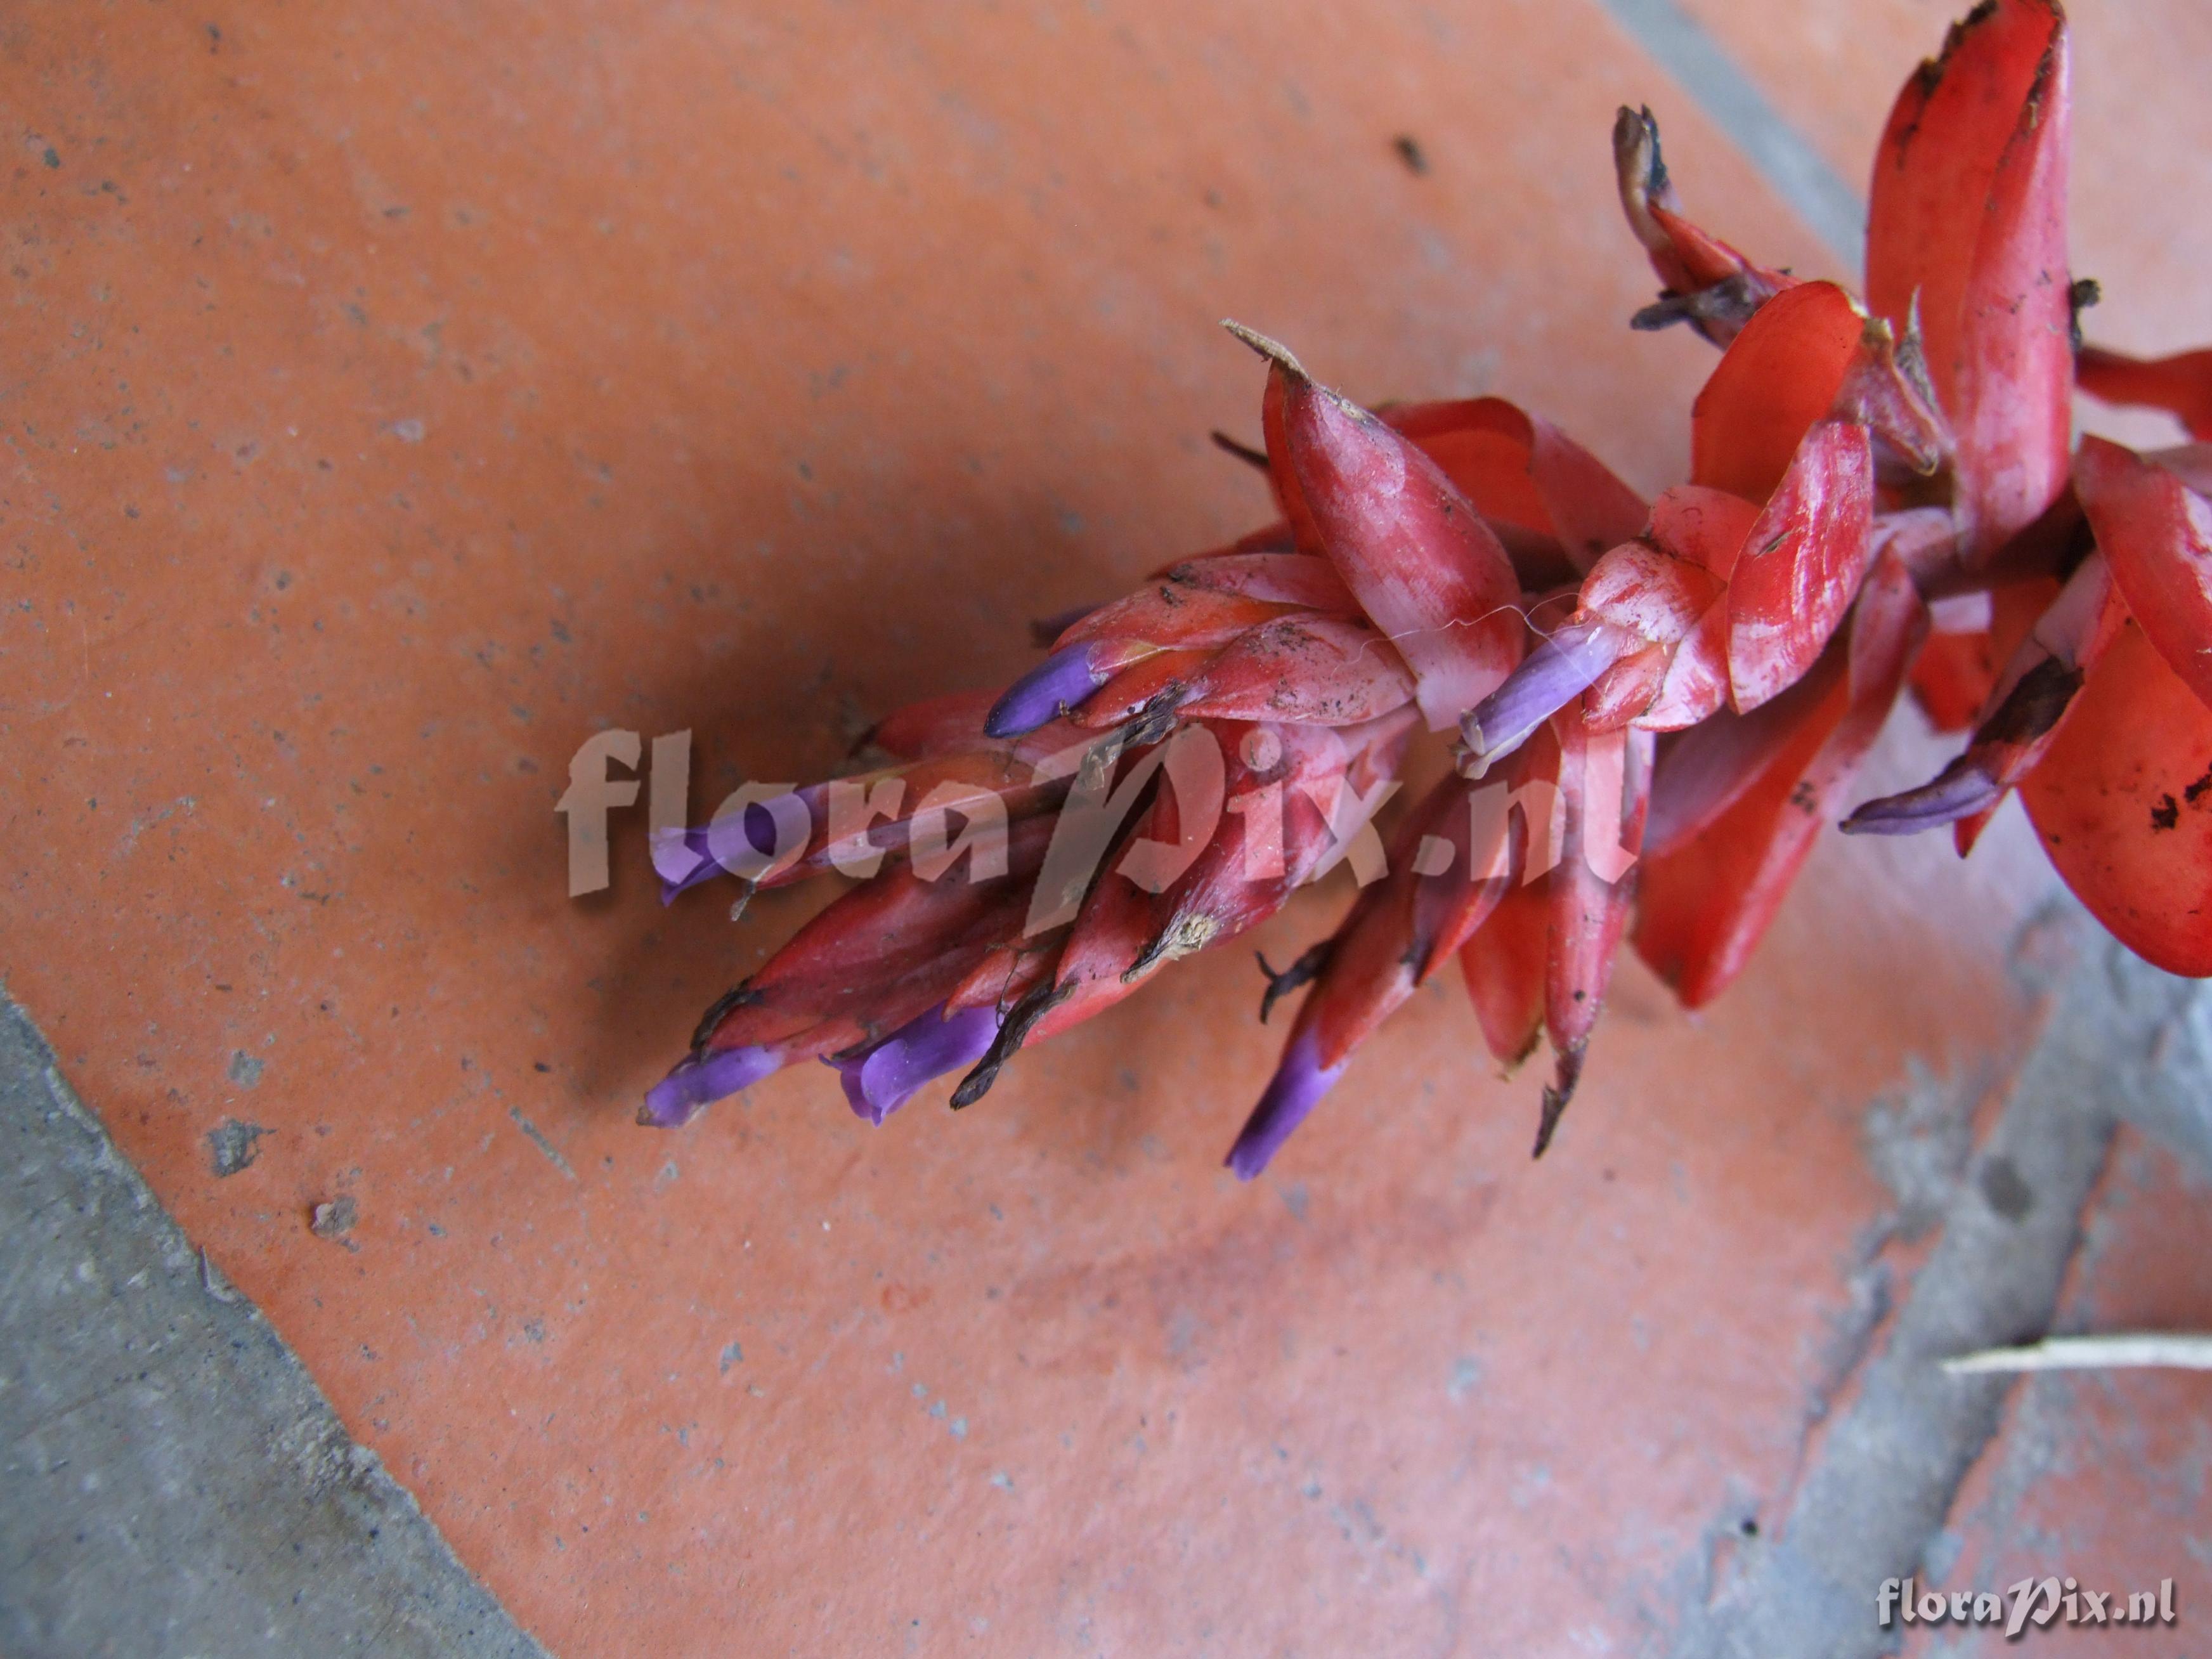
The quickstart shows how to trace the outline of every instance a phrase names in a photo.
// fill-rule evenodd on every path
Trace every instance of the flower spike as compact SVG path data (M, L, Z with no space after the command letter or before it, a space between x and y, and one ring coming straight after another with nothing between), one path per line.
M2014 793L2061 877L2118 939L2173 972L2212 974L2212 351L2138 358L2081 345L2078 315L2096 291L2065 269L2070 48L2057 0L1982 0L1899 93L1875 160L1864 306L1843 287L1761 267L1684 216L1649 110L1622 109L1612 135L1620 207L1665 290L1634 327L1687 324L1722 350L1687 414L1689 472L1649 501L1541 416L1492 396L1363 407L1322 384L1279 343L1229 324L1265 362L1257 448L1216 441L1267 475L1274 514L1247 536L1162 565L1124 595L1034 626L1043 658L1000 689L937 696L888 714L862 741L852 776L734 794L714 825L656 831L652 852L671 897L729 866L750 891L837 872L854 880L701 1019L686 1054L646 1095L640 1121L666 1127L799 1060L823 1060L856 1115L879 1124L934 1079L956 1075L955 1109L981 1097L1019 1052L1121 1005L1172 963L1244 936L1342 863L1357 880L1334 928L1269 981L1260 1013L1302 992L1278 1065L1226 1157L1238 1178L1257 1176L1351 1068L1354 1050L1455 957L1481 1042L1509 1073L1549 1038L1534 1150L1543 1156L1584 1077L1618 947L1628 942L1691 1008L1719 996L1742 970L1907 686L1940 730L1968 735L1929 782L1858 806L1844 830L1893 836L1948 824L1961 854ZM2068 454L2075 384L2087 396L2170 410L2197 442L2142 455L2093 437ZM1422 731L1455 734L1457 766L1408 805L1391 799L1407 775L1437 777L1445 746Z

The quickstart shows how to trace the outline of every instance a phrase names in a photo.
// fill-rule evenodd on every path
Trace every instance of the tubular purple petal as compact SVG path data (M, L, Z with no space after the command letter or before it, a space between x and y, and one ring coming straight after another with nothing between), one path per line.
M679 831L662 831L653 848L654 864L661 877L661 902L666 907L680 894L726 872L726 867L714 845L718 839L724 852L736 854L740 838L763 859L772 857L776 845L776 823L770 808L757 801L745 805L738 823L693 826ZM698 857L683 876L672 878L666 872L683 864L682 854L674 851L678 846Z
M1932 781L1917 788L1863 804L1839 826L1846 834L1909 835L1949 824L1996 805L2003 797L2005 787L1976 766L1970 753L1954 761Z
M988 1006L966 1009L947 1017L941 1003L915 1018L863 1054L824 1060L840 1072L844 1092L855 1115L878 1126L923 1085L938 1077L969 1067L988 1051L1000 1024L997 1010Z
M1595 620L1565 625L1530 652L1497 690L1462 719L1462 732L1472 777L1480 777L1492 763L1513 751L1546 720L1589 687L1635 644L1632 635Z
M1092 665L1094 642L1085 641L1055 653L1014 682L992 707L983 724L986 735L997 739L1021 736L1039 728L1087 699L1109 677Z
M678 1127L689 1121L702 1107L734 1093L781 1068L783 1061L774 1051L757 1045L694 1054L678 1064L665 1079L647 1091L637 1122L648 1127Z
M1345 1061L1328 1068L1317 1064L1317 1041L1311 1031L1297 1034L1285 1048L1274 1075L1224 1161L1241 1181L1255 1179L1342 1074Z
M678 895L720 872L709 848L708 826L661 830L653 833L651 849L653 866L660 878L662 904L671 904Z

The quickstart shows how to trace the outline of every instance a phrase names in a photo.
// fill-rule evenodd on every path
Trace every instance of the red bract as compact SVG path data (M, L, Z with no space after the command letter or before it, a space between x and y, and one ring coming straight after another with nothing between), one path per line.
M2092 346L2084 346L2078 354L2075 365L2076 385L2104 402L2160 408L2176 416L2195 440L2212 440L2212 349L2195 350L2154 361L2142 361Z
M1906 82L1878 148L1869 198L1868 287L1872 308L1903 331L1916 308L1929 381L1958 437L1959 465L1952 505L1960 524L1962 562L1974 567L2043 509L2064 483L2073 368L2065 241L2069 56L2063 11L2054 0L2006 0L1982 6L1951 32L1942 55Z
M1524 630L1519 611L1521 582L1501 541L1436 462L1390 425L1309 378L1293 356L1272 341L1240 327L1235 331L1271 362L1263 411L1273 481L1292 526L1328 558L1362 609L1401 653L1413 672L1416 700L1432 730L1445 729L1502 681L1521 657Z
M1909 684L1942 730L1972 730L1960 757L1924 787L1857 806L1843 827L1880 834L1953 825L1961 851L2015 790L2062 876L2122 940L2174 972L2212 974L2212 447L2141 455L2094 438L2069 456L2072 390L2173 411L2197 438L2212 437L2212 351L2143 362L2078 345L2074 315L2094 294L2065 270L2069 38L2056 0L1985 0L1904 87L1874 162L1865 298L1760 265L1684 216L1649 112L1622 111L1613 137L1622 207L1665 289L1636 327L1686 323L1723 351L1688 415L1692 474L1648 504L1554 426L1499 398L1363 407L1313 379L1285 347L1231 325L1268 362L1259 414L1265 453L1223 446L1264 466L1280 518L1231 546L1166 567L1129 596L1051 625L1049 656L1001 693L938 698L890 714L872 735L890 765L744 808L658 848L675 886L711 851L757 885L880 863L712 1012L644 1115L668 1124L793 1058L835 1064L855 1110L878 1122L930 1077L965 1070L953 1103L971 1103L1020 1050L1119 1002L1170 962L1235 939L1340 861L1361 885L1342 924L1270 981L1261 1010L1308 986L1276 1072L1228 1159L1245 1178L1263 1168L1393 1011L1456 955L1484 1042L1510 1069L1547 1036L1555 1056L1535 1138L1541 1153L1586 1066L1616 951L1627 939L1691 1007L1719 995L1751 960L1823 825L1844 814L1855 771ZM1373 829L1419 725L1458 732L1457 769L1401 814L1387 848Z

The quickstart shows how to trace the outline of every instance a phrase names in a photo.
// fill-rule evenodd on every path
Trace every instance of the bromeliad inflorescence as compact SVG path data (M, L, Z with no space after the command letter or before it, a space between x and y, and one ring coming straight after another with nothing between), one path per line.
M640 1120L664 1127L794 1060L830 1062L855 1111L878 1123L931 1078L961 1073L953 1105L971 1103L1018 1051L1110 1007L1173 959L1234 939L1341 859L1363 883L1342 925L1269 983L1263 1006L1308 986L1277 1071L1228 1156L1239 1176L1255 1176L1344 1073L1358 1044L1455 955L1489 1049L1510 1066L1547 1036L1555 1060L1536 1138L1540 1154L1576 1085L1619 945L1627 939L1691 1007L1716 997L1743 968L1826 821L1884 835L1951 825L1961 854L2015 788L2061 876L2113 933L2155 964L2185 975L2212 971L2212 442L2142 455L2092 437L2069 455L2072 392L2171 410L2198 441L2212 439L2212 351L2145 363L2080 344L2078 312L2095 294L2066 268L2069 43L2056 0L1986 0L1904 87L1880 144L1871 186L1866 296L1758 265L1683 217L1649 112L1622 111L1613 137L1623 209L1665 288L1634 326L1689 325L1723 351L1691 411L1691 477L1648 503L1545 421L1498 398L1363 409L1317 382L1283 346L1231 324L1267 363L1260 452L1280 519L1238 542L1163 570L1127 598L1050 625L1046 659L1002 693L940 697L895 713L871 734L883 767L735 808L655 848L670 895L726 870L759 887L836 870L863 876L700 1022L688 1058L649 1093ZM1972 732L1962 754L1925 787L1845 810L1854 771L1908 686L1939 730ZM1456 733L1455 770L1406 811L1383 857L1370 823L1421 728Z

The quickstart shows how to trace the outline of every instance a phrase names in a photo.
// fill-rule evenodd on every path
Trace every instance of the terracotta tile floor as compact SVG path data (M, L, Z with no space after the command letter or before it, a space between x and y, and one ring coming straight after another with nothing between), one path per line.
M554 802L575 744L602 726L698 734L697 794L827 767L849 725L919 692L999 680L1024 660L1023 619L1115 591L1165 556L1247 526L1263 503L1205 434L1256 430L1257 374L1214 321L1233 314L1292 342L1316 371L1367 397L1498 390L1545 410L1646 489L1676 472L1705 347L1621 327L1652 285L1613 213L1606 135L1617 102L1651 101L1691 204L1776 263L1838 268L1679 89L1594 5L688 7L568 1L530 11L426 5L228 13L28 4L8 21L10 368L6 375L0 886L9 981L125 1151L515 1616L560 1653L1632 1651L1658 1642L1722 1535L1781 1501L1855 1319L1850 1277L1900 1202L1863 1155L1868 1103L1916 1087L1968 1112L2002 1087L2041 1015L2008 953L2048 881L2014 821L1963 869L1936 845L1826 842L1749 981L1695 1022L1628 970L1558 1151L1530 1166L1534 1082L1494 1080L1455 985L1409 1007L1259 1187L1239 1189L1217 1165L1273 1057L1247 960L1208 958L1010 1072L982 1108L952 1121L929 1099L872 1133L818 1073L781 1076L672 1137L637 1130L629 1112L708 1001L788 932L809 901L659 908L631 814L610 896L569 902ZM2204 151L2197 15L2179 5L2083 9L2078 222L2120 343L2212 338L2202 219L2155 206L2196 192ZM1941 9L1896 1L1878 25L1695 0L1690 6L1855 184L1893 84L1940 33ZM2076 1433L2121 1441L2206 1400L2185 1380L2145 1419L2116 1385ZM1256 942L1280 954L1325 928L1337 893L1311 896ZM2113 1180L2147 1206L2177 1178L2136 1146ZM1937 752L1902 723L1880 763L1900 781ZM343 1242L310 1232L311 1206L349 1196L360 1219ZM251 1164L219 1176L210 1135L254 1125ZM1969 1516L1962 1548L2002 1555L2021 1534ZM2126 1510L2116 1486L2049 1500Z

